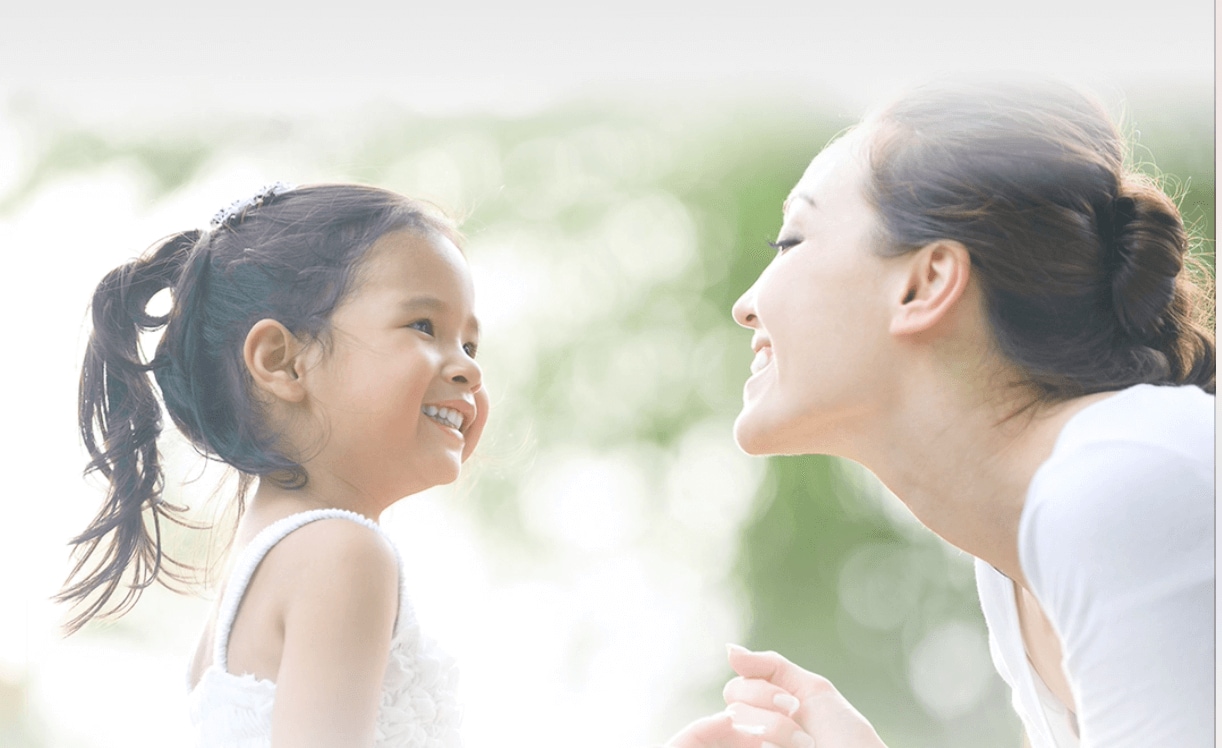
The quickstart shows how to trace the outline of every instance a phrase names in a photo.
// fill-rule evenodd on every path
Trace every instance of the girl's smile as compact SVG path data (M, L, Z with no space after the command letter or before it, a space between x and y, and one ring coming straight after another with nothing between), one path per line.
M341 303L334 315L332 340L305 375L312 398L310 402L317 428L301 445L306 455L311 442L321 445L307 467L313 476L319 468L387 505L401 497L457 478L462 461L473 451L487 416L487 399L482 390L482 373L474 357L478 342L478 322L474 315L474 292L465 260L453 242L439 235L397 231L381 238L371 249L351 297Z

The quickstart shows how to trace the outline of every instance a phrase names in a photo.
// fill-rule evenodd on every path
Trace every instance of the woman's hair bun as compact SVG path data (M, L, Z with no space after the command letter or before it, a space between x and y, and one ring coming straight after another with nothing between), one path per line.
M1177 277L1183 267L1185 254L1188 248L1188 237L1175 204L1160 190L1150 185L1130 179L1121 185L1121 193L1113 203L1110 231L1101 231L1105 242L1110 239L1111 246L1105 248L1111 258L1111 287L1114 312L1123 330L1137 342L1150 342L1162 332L1164 316L1175 296Z

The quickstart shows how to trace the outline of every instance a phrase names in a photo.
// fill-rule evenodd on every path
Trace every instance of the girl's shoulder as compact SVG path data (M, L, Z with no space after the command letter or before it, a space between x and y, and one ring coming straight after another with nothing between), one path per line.
M360 578L370 581L383 580L387 589L397 590L400 565L397 549L383 530L374 522L358 514L342 510L314 510L288 516L272 523L258 533L250 544L251 550L264 556L262 566L277 577L290 591L298 586L307 588L330 583L339 578Z
M236 555L221 605L220 616L222 626L231 625L248 592L254 590L256 606L283 622L294 616L329 616L333 613L352 614L375 614L381 611L396 611L400 593L401 564L397 550L385 532L372 520L346 510L327 509L301 512L278 518L255 530Z

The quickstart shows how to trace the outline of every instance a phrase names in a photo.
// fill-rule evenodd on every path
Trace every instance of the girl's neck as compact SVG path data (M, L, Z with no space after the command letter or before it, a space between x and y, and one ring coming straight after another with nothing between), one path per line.
M952 544L989 563L1021 585L1026 584L1018 556L1018 531L1028 487L1037 469L1050 455L1060 430L1074 413L1104 395L1094 395L1053 405L1024 408L1020 396L998 397L999 389L929 378L908 384L910 389L895 400L896 407L881 414L869 432L873 437L858 440L856 454L848 455L866 465L900 498L923 524Z
M310 472L310 479L304 487L292 489L281 487L272 481L261 479L256 490L248 503L246 516L260 517L269 522L300 512L318 509L342 509L356 513L376 522L386 507L385 502L377 502L363 495L351 486L343 485L323 472Z

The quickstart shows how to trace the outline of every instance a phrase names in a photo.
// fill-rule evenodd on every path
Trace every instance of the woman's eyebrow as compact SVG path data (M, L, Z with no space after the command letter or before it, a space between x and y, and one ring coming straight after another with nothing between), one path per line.
M795 198L798 198L808 203L813 208L817 207L815 200L806 193L794 192L789 195L785 200L782 208L783 214L787 213L790 206Z

